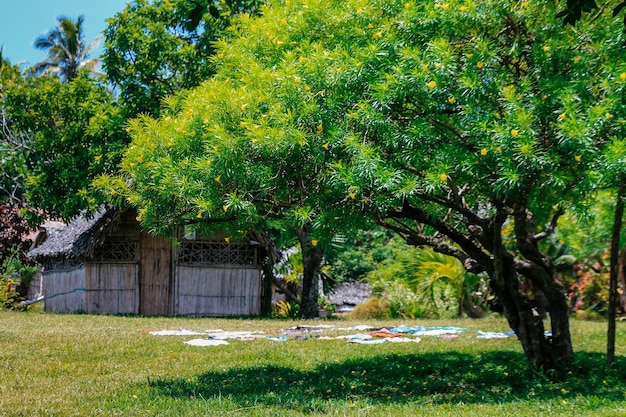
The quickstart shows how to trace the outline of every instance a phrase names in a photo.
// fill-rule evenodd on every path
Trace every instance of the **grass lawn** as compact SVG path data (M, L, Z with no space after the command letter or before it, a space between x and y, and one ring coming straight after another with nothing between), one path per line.
M607 370L604 353L606 346L606 323L571 321L577 365L570 371L559 373L536 373L528 369L520 345L515 339L477 339L477 331L507 331L508 327L502 318L474 320L364 322L341 319L307 322L286 320L135 317L45 314L36 309L23 313L0 311L0 416L7 416L337 416L626 416L626 323L618 323L617 366ZM270 335L279 335L281 330L300 324L345 327L366 324L378 327L400 325L450 325L468 328L456 340L425 336L420 343L352 344L345 340L295 339L279 342L264 338L251 341L230 340L227 346L193 346L183 343L198 336L154 336L146 331L164 329L263 331ZM345 331L326 330L321 336L349 334Z

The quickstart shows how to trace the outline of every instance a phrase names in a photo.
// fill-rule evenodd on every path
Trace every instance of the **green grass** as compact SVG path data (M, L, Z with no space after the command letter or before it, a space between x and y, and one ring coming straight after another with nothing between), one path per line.
M476 330L507 331L506 322L501 318L455 321L391 321L366 323L374 326L413 325L451 325L471 328L457 339L449 340L425 336L419 344L355 345L342 340L230 341L229 346L197 347L184 344L190 337L149 335L146 330L184 328L188 329L261 330L274 335L281 329L309 322L251 319L162 318L45 314L35 310L23 313L0 311L0 416L316 416L320 415L339 416L626 416L626 323L618 323L617 364L612 370L605 366L606 323L572 321L572 328L576 354L576 366L568 372L535 373L527 367L520 345L514 338L484 340L476 338ZM365 323L342 319L318 322L343 327Z

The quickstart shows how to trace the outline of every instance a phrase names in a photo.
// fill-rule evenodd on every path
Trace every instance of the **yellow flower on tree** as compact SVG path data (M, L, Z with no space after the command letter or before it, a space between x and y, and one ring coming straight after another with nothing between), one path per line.
M447 174L443 173L441 175L440 173L439 179L442 181L446 181L448 178Z
M432 89L434 89L437 85L435 81L431 81L428 83L428 87Z
M519 130L515 129L512 129L510 133L511 133L511 136L516 137L519 135Z

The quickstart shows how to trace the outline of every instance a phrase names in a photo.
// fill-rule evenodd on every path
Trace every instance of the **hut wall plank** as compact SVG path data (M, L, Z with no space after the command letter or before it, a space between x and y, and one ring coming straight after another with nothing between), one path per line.
M141 233L139 243L139 258L141 267L139 273L139 286L140 290L139 297L140 301L139 306L139 313L146 315L167 315L172 313L170 301L171 297L171 246L166 238Z
M43 293L46 298L44 306L45 311L50 312L61 313L86 312L86 267L82 266L77 268L69 270L52 270L43 272Z
M27 294L27 300L31 300L35 299L43 294L44 294L43 289L43 272L42 268L39 268L33 277L30 283Z
M100 314L137 314L139 310L138 265L134 263L94 263L89 265L87 287L88 289L86 310L89 313Z
M212 267L178 266L176 270L177 287L176 302L178 315L201 315L220 316L243 315L257 315L261 313L261 269L252 267L248 268L223 266Z

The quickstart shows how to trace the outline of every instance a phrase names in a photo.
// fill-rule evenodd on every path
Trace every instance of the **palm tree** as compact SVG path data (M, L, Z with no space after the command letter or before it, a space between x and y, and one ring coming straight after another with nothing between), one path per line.
M436 297L435 291L438 283L443 281L451 285L454 291L457 302L457 314L459 318L462 318L470 287L477 282L477 276L467 272L463 265L455 258L438 253L430 248L426 247L418 250L414 260L416 268L408 283L420 293L426 295L433 305Z
M45 35L39 36L35 41L33 46L37 49L47 51L47 59L35 65L31 70L36 74L52 74L59 75L64 81L70 81L76 77L80 68L86 68L94 72L99 61L97 58L93 59L88 58L89 54L98 44L102 36L96 37L89 45L85 45L83 29L84 16L80 15L75 22L63 16L57 18L58 21L57 26Z

